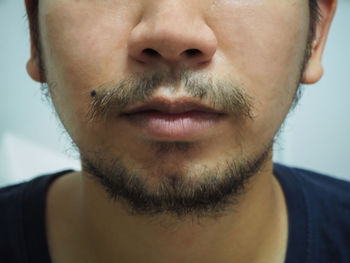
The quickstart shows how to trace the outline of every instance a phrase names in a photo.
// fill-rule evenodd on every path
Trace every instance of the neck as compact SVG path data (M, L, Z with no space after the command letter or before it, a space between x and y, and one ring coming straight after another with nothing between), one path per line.
M214 219L203 218L198 220L191 217L180 220L167 216L160 216L152 218L133 216L126 212L120 204L109 201L107 195L100 185L86 176L82 176L82 206L81 215L85 217L84 226L89 230L85 240L92 241L88 246L93 246L95 251L99 254L97 258L105 258L106 262L112 262L114 258L123 259L119 262L243 262L257 262L271 255L275 257L276 251L276 245L281 245L281 233L286 232L286 212L282 202L283 196L278 183L272 174L272 163L270 167L254 177L247 192L233 209L228 209L224 216ZM270 257L268 262L273 262Z
M121 263L139 262L152 263L169 262L205 262L238 262L242 263L267 262L283 262L287 243L287 214L283 194L279 185L272 173L272 161L271 165L253 178L246 193L233 208L228 209L224 216L214 219L204 218L198 219L187 218L180 220L167 216L160 216L151 218L129 215L119 203L113 203L107 196L102 187L89 177L82 174L75 176L75 183L69 185L75 185L81 190L75 191L75 196L69 197L67 191L63 198L74 200L67 208L67 200L63 206L65 210L62 214L69 214L70 218L62 218L48 219L48 225L55 225L56 230L48 231L50 250L54 258L63 259L59 254L59 247L68 246L67 242L59 242L60 228L65 229L65 233L71 227L75 236L67 239L69 243L79 244L71 248L71 253L65 252L65 263L68 257L75 258L86 258L88 262L114 262L116 258ZM60 208L51 204L51 209Z

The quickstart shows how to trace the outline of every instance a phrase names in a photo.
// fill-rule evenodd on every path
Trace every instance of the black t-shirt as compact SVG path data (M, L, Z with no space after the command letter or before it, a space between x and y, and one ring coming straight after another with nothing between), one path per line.
M350 263L350 182L343 181L309 171L274 164L274 173L283 188L288 208L289 230L287 254L285 263ZM45 230L45 208L47 188L57 178L67 173L68 171L38 177L28 182L5 187L0 189L0 263L49 263L50 259Z

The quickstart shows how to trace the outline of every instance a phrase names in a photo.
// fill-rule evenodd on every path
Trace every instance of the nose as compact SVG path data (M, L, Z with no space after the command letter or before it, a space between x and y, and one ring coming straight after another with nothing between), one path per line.
M160 62L170 64L180 64L191 68L200 66L211 61L217 49L217 40L214 33L201 17L200 15L196 15L188 7L179 5L179 1L168 0L170 1L161 1L170 3L169 5L155 8L154 9L158 11L152 11L145 13L142 19L133 29L130 34L128 42L128 50L130 58L142 64L151 64L155 62Z

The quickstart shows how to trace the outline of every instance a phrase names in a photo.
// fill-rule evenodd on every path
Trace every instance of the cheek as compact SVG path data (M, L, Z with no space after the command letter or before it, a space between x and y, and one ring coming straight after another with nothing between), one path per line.
M91 89L102 84L107 80L118 78L118 74L123 74L124 65L127 61L126 56L126 45L129 32L132 28L136 8L132 10L126 8L127 0L101 1L90 0L82 1L70 1L62 0L52 1L48 4L43 8L46 12L42 13L41 21L43 21L41 25L43 40L43 47L47 72L47 78L51 84L52 97L57 111L64 125L69 129L79 124L86 113L91 98L89 94Z
M257 82L263 82L267 80L276 82L279 77L282 80L287 78L291 75L295 75L303 56L307 32L307 24L308 10L304 3L299 0L295 1L289 0L263 0L239 1L229 4L225 0L226 5L221 6L220 18L214 18L213 22L213 26L218 33L220 48L230 61L238 72L239 75L245 77L246 81L253 80Z
M297 0L248 0L244 1L238 0L236 1L223 1L215 7L219 16L210 16L208 21L217 34L219 49L230 68L228 73L234 78L239 78L241 82L245 84L247 91L254 99L254 122L242 128L242 136L250 140L241 139L247 149L251 147L250 151L254 151L257 145L272 140L284 119L289 109L297 87L306 45L308 30L308 10L307 1Z
M238 76L247 88L248 92L255 100L256 132L262 132L267 131L271 134L271 129L277 130L288 111L298 85L302 63L304 56L308 32L308 10L307 1L297 0L252 0L238 1L223 1L215 7L219 16L213 16L208 19L217 33L219 48L232 68L230 76ZM267 123L272 124L276 127L268 127Z
M95 83L106 78L106 75L119 71L117 67L124 67L119 61L123 61L122 56L125 52L128 34L132 27L133 19L130 18L132 12L128 12L123 6L124 1L118 1L121 3L114 3L111 1L102 1L105 3L100 5L93 1L88 1L81 3L78 1L63 1L61 0L51 8L52 12L47 12L44 19L43 31L48 49L47 59L53 63L56 71L72 74L61 74L72 78L67 82ZM113 7L120 4L118 8Z

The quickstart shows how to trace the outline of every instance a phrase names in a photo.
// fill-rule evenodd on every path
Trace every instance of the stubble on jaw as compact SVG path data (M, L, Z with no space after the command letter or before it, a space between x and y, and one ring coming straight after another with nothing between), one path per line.
M198 221L205 218L219 218L229 211L233 211L248 189L251 179L259 174L266 163L272 150L273 139L253 156L234 156L225 162L217 163L216 167L210 169L204 164L199 168L192 170L188 167L184 169L174 162L163 170L164 166L157 170L156 180L147 176L147 171L135 171L134 167L130 167L123 162L123 158L105 156L104 151L94 152L80 152L84 172L93 180L103 188L112 202L122 204L123 208L131 215L152 218L162 215L168 215L178 220L194 218ZM142 90L135 93L134 87L139 88L137 78L132 79L130 83L120 81L130 88L122 93L123 101L118 93L118 85L105 86L101 88L92 88L97 91L91 98L91 108L87 115L92 124L96 122L102 123L107 122L129 103L144 101L151 97L159 84L159 76L163 75L166 79L166 74L159 73L157 81L153 82L151 76L147 84L148 90ZM191 95L202 94L198 97L207 99L210 104L222 109L232 109L233 115L237 121L247 120L254 121L252 114L252 99L243 91L244 87L231 86L231 90L224 86L225 91L219 90L220 85L207 85L211 82L201 77L200 81L193 81L194 85L189 89ZM198 150L198 145L193 142L166 142L154 141L149 143L152 154L158 157L158 162L166 162L168 157L174 160L173 156L180 155L184 158L190 155L194 150ZM223 81L217 83L230 83L230 81ZM196 74L187 74L191 78ZM172 165L176 169L169 169ZM146 78L142 75L141 80ZM204 83L201 88L197 88ZM221 93L216 93L218 89Z
M267 146L263 153L251 160L246 159L239 161L234 159L223 161L210 168L205 164L183 167L184 159L191 160L191 154L206 146L194 141L165 141L149 140L148 143L153 163L144 164L142 169L137 170L126 165L122 157L118 158L107 156L102 153L95 153L81 152L84 170L93 176L103 187L113 201L123 203L129 212L134 215L153 216L163 214L167 214L180 218L191 216L199 218L208 217L219 217L230 204L236 203L239 196L244 192L245 186L251 176L259 171L272 147L272 143ZM202 101L219 111L223 111L237 121L253 121L253 106L252 98L245 93L245 87L232 80L213 80L212 76L198 73L186 69L176 74L162 71L150 72L124 79L118 82L94 88L88 118L90 122L108 125L124 108L130 105L147 101L161 85L166 86L172 92L176 92L175 86L179 83L184 83L187 96Z
M109 199L114 202L122 204L125 210L132 215L153 218L162 215L168 215L179 220L194 218L198 221L205 218L219 218L229 211L233 211L248 189L252 177L257 176L268 159L272 150L273 140L266 145L254 156L239 157L235 156L225 162L218 163L216 167L209 169L204 165L195 171L190 169L158 169L157 181L147 178L147 171L140 173L125 164L121 158L112 158L104 155L103 151L93 153L89 152L80 152L83 168L90 178L100 185L108 195ZM148 90L140 90L135 93L124 91L122 98L118 92L118 85L105 86L101 88L92 88L97 92L92 98L91 108L87 115L91 123L98 122L107 122L111 120L110 116L114 115L131 102L138 102L147 100L160 82L147 81ZM226 109L231 109L237 121L244 120L254 121L252 107L253 103L250 97L245 94L242 87L229 89L219 93L214 93L220 85L209 85L202 76L200 81L195 81L189 93L200 98L205 98L217 108ZM194 150L198 149L198 145L192 142L160 142L154 141L149 143L153 155L159 157L158 161L166 161L167 156L181 155L185 157L190 155ZM127 85L127 87L137 87L137 77L132 80L133 85ZM202 88L192 89L204 83L206 83ZM231 83L228 81L219 83Z
M102 186L112 201L120 203L129 214L149 218L154 218L160 215L168 215L180 221L190 218L200 221L202 219L207 218L216 219L225 215L228 211L234 210L235 206L246 191L249 184L250 180L254 175L258 175L271 154L273 141L264 147L263 153L250 160L245 159L238 162L235 158L219 164L214 168L209 169L204 165L199 169L192 171L190 169L175 169L172 171L159 169L157 177L155 181L132 170L124 165L122 160L118 159L110 160L106 166L106 160L100 162L90 155L88 159L82 154L82 160L84 169L90 178Z

